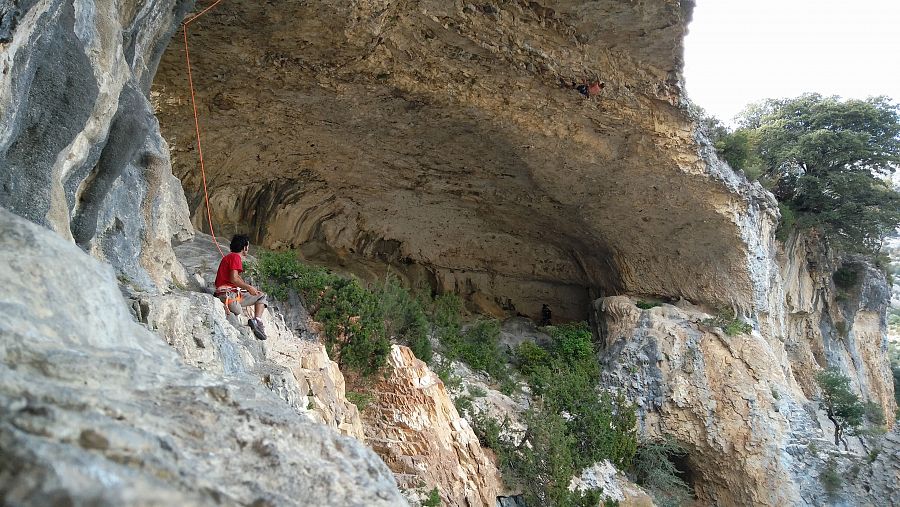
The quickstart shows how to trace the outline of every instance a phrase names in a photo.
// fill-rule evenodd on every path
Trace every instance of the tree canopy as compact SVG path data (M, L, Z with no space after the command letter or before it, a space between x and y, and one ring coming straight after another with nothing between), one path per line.
M739 117L739 127L731 133L713 133L717 150L732 167L743 170L751 177L759 177L773 192L781 204L787 223L803 228L821 228L839 245L850 251L876 252L885 237L893 233L900 223L900 194L892 185L889 177L900 164L900 108L884 96L861 100L843 100L811 93L791 99L773 99L749 106Z

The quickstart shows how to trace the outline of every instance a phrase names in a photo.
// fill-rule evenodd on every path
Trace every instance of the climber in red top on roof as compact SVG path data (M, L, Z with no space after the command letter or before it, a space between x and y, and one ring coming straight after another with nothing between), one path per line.
M223 257L219 265L215 281L215 295L224 301L226 308L238 315L241 307L254 306L254 316L247 322L256 337L263 340L267 339L261 318L267 305L266 294L244 281L240 275L243 270L243 258L249 251L249 237L242 235L235 235L231 241L230 247L231 253Z
M574 89L586 97L591 98L600 94L605 86L605 83L598 80L589 81L585 80L582 84L578 84L574 81L572 81L570 86L564 79L560 78L561 87Z

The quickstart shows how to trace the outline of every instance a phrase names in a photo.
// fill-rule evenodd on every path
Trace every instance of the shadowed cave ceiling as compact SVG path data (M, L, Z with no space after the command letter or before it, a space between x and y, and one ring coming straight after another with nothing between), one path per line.
M693 2L673 0L496 1L478 4L447 0L269 1L257 2L226 0L190 27L189 35L213 222L220 236L245 231L267 248L298 248L307 259L373 278L389 267L411 281L462 294L473 308L489 313L538 315L542 303L550 304L558 318L585 318L592 297L624 293L712 302L746 301L752 291L746 266L747 252L734 219L748 204L708 170L683 103L681 45ZM183 182L197 228L207 231L182 37L178 31L160 64L151 95L172 153L174 172ZM600 96L589 99L559 83L598 77L607 85Z

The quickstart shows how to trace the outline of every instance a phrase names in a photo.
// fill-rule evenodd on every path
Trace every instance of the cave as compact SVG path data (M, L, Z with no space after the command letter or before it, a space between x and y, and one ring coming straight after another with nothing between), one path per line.
M689 487L692 492L695 491L695 476L694 467L692 466L689 454L686 452L681 454L677 453L672 453L667 456L667 458L670 462L673 465L676 477Z
M742 238L750 210L746 198L735 191L735 175L706 161L682 93L680 40L693 4L683 1L681 7L651 1L638 10L615 2L556 2L551 21L535 2L500 1L488 12L460 2L425 0L411 4L384 1L345 5L315 0L302 2L223 2L190 25L188 36L213 225L221 236L243 231L268 249L294 248L307 260L370 279L392 270L411 283L427 283L436 292L459 292L473 310L500 317L519 313L538 319L543 304L549 304L558 320L586 319L590 301L601 295L631 294L750 306L753 282L747 266L748 249ZM209 233L191 109L182 30L174 35L159 64L152 92L153 104L172 155L173 172L182 180L196 228ZM601 77L606 85L600 97L587 98L561 84L588 75Z

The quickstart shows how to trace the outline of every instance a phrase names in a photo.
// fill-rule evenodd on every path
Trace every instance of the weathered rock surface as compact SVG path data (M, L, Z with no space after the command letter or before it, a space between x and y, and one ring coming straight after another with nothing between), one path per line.
M580 477L575 477L570 485L570 489L585 490L602 490L604 498L618 502L619 507L654 507L655 503L649 494L629 480L607 460L583 471Z
M642 311L627 297L610 297L598 301L607 326L604 362L607 383L624 389L638 406L643 433L648 436L671 435L689 450L689 464L696 494L701 501L721 505L793 505L801 502L799 488L790 474L781 452L788 445L789 417L805 419L810 428L814 425L791 397L790 384L763 339L757 335L725 336L720 329L708 329L698 324L709 315L665 305Z
M538 315L541 303L550 303L556 318L580 318L597 293L657 295L733 307L758 327L752 334L729 338L700 324L703 314L684 305L640 312L622 300L609 299L609 378L639 401L647 434L672 433L691 449L690 469L700 500L719 503L879 503L896 497L896 435L886 437L885 450L871 464L833 448L815 405L815 370L839 365L865 399L880 402L893 422L892 388L884 360L883 279L862 263L858 284L838 292L829 275L839 265L806 237L789 242L780 265L771 231L776 213L770 194L745 182L716 160L685 112L680 81L680 40L693 3L687 0L499 1L476 5L456 0L289 1L263 4L226 1L195 25L194 54L215 220L226 234L247 226L268 246L297 246L310 258L376 274L388 264L439 289L457 291L485 313ZM169 152L147 99L150 83L198 224L200 198L179 43L173 43L157 80L154 69L175 27L192 4L182 0L57 0L0 3L0 206L50 228L113 266L135 297L134 314L165 335L181 359L162 340L129 321L109 272L81 258L76 251L0 211L0 248L10 289L0 299L8 317L0 326L0 447L0 488L12 504L302 504L326 498L331 505L402 503L383 465L370 453L307 419L311 418L358 437L360 429L333 364L309 338L304 315L292 315L287 325L269 318L272 343L258 343L210 297L169 288L191 283L170 246L191 237L188 206L169 167ZM423 366L398 352L403 362L379 403L394 422L372 421L381 451L402 478L438 485L447 502L491 502L495 474L439 386L422 387L430 376ZM558 83L598 75L608 85L599 99L588 100ZM824 493L819 477L831 458L847 481L835 496Z
M772 203L721 164L712 165L695 138L694 126L681 101L681 39L694 2L687 0L619 0L532 2L504 0L480 4L446 0L339 2L317 0L260 5L242 0L223 3L193 25L190 32L211 186L213 219L226 233L250 224L256 241L271 247L299 247L307 257L366 274L390 264L412 278L424 279L437 289L459 292L484 313L539 315L541 303L550 303L559 318L584 318L593 296L621 292L670 296L750 307L767 275L756 265L753 238L775 214ZM197 226L204 222L181 41L176 39L163 58L154 86L157 110L174 153L175 172L184 181ZM601 96L590 101L559 83L598 76L607 84Z
M861 257L830 258L823 253L820 238L807 236L794 237L786 244L781 272L783 295L782 306L771 306L775 311L761 313L760 320L763 333L777 350L784 349L792 374L808 398L819 394L815 382L815 371L828 366L838 367L850 378L855 388L866 401L873 401L883 407L888 425L893 426L896 408L892 375L887 357L886 310L890 300L890 292L884 274ZM842 287L835 282L833 273L839 269L846 273L849 283ZM774 300L782 294L774 289L770 297Z
M852 462L874 471L860 456L855 461L844 455L831 442L831 427L824 427L816 412L817 406L804 391L793 370L784 346L756 331L731 336L705 322L711 316L685 303L681 308L669 304L642 311L628 297L608 297L596 302L605 326L606 349L603 355L606 383L621 389L638 405L641 428L645 436L671 435L688 449L687 471L700 502L722 505L819 505L838 500L878 505L878 498L893 495L897 485L875 481L864 494L840 496L826 491L821 480L828 456L837 456L843 468L850 468ZM879 392L862 389L864 399ZM884 489L872 488L876 483Z
M0 379L0 493L9 505L398 505L404 504L388 469L369 449L301 416L273 393L242 375L212 376L184 363L164 341L131 320L112 271L56 235L0 209L0 261L8 268L0 271L4 291L0 297Z
M466 420L459 415L441 380L405 346L393 345L389 359L390 375L383 379L377 379L371 389L375 399L362 415L368 443L382 458L398 479L401 488L414 489L424 484L426 489L437 487L444 505L459 506L494 506L501 491L500 477L495 465L480 447L478 439Z
M148 290L166 286L172 278L183 283L184 274L174 257L169 242L188 238L192 230L182 189L170 170L168 145L162 138L147 97L157 62L177 22L192 2L177 0L111 2L107 0L53 0L4 4L0 48L0 205L77 242L82 248L114 265L121 275Z
M330 360L324 346L305 321L300 329L289 329L280 315L267 310L263 318L267 330L268 340L258 341L248 328L246 316L227 316L221 302L208 293L176 291L168 295L152 296L136 294L134 298L140 310L140 319L165 339L190 364L219 375L244 375L255 378L278 394L295 410L363 442L364 436L358 409L346 399L344 378L336 363ZM175 251L187 272L204 280L197 289L207 288L206 280L213 281L220 257L210 237L199 233L194 239L178 246Z

